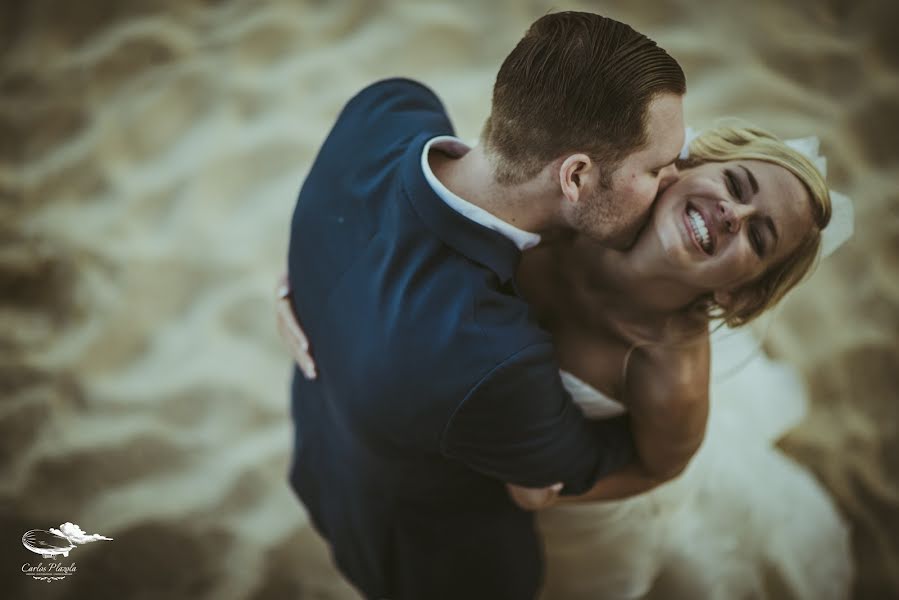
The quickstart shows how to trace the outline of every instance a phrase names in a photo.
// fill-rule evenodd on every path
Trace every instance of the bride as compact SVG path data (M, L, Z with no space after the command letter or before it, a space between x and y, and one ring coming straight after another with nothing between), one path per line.
M822 231L831 217L830 197L821 173L799 152L758 129L721 127L692 141L679 178L658 200L650 223L631 250L625 253L598 247L584 238L535 250L524 256L519 275L520 287L556 340L565 385L588 416L598 419L628 411L643 464L600 481L590 493L540 513L538 520L544 539L547 564L544 598L847 598L851 575L848 533L827 495L811 477L772 446L776 439L801 419L805 396L797 377L787 369L756 356L755 364L711 386L717 403L709 414L709 319L718 317L731 327L745 325L781 299L806 274L818 254ZM753 343L747 334L715 344L715 362L752 354ZM576 503L585 500L612 500L633 496L625 501Z
M544 539L547 571L543 596L549 600L573 598L846 598L851 577L847 531L831 502L813 478L772 447L775 440L801 418L804 394L794 375L778 365L760 360L734 377L710 386L711 358L725 358L709 336L709 320L719 319L732 328L747 324L776 303L806 275L818 255L823 231L831 218L831 198L821 173L802 153L757 128L713 129L693 140L679 166L682 176L658 198L650 222L628 252L611 251L580 235L525 251L518 273L519 288L554 339L564 383L588 418L605 418L627 411L640 460L600 481L581 497L558 496L558 489L532 490L509 486L513 499L526 508L542 508L537 519ZM285 325L282 313L281 332L293 349L303 340L295 322ZM308 370L308 355L297 360Z

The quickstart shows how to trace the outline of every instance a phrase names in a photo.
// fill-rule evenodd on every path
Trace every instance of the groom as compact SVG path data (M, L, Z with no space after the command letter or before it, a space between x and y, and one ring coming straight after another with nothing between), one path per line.
M470 148L457 139L440 100L425 86L403 78L377 82L350 99L323 145L300 192L292 223L288 262L289 281L298 292L290 299L313 348L319 376L312 380L295 373L291 394L296 441L289 479L319 532L329 541L337 566L367 598L418 599L533 599L541 582L541 553L531 514L516 507L506 494L505 483L538 488L562 481L564 495L583 494L600 478L632 461L633 449L626 420L586 421L561 384L552 342L518 294L514 275L521 251L558 232L581 232L615 248L628 248L645 221L658 190L675 176L673 164L683 143L682 98L686 82L678 64L651 40L616 21L588 13L555 13L537 20L501 66L494 88L492 107L478 146Z

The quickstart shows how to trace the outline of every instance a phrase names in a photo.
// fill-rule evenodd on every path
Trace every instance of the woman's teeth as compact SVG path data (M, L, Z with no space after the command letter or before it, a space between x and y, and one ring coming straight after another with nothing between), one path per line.
M707 227L703 218L699 212L691 208L687 212L694 234L699 241L703 249L707 252L711 252L711 241Z

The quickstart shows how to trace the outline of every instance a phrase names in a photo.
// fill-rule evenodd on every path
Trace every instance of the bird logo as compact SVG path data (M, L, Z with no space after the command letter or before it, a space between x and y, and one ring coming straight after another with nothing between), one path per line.
M22 537L22 541L25 548L45 558L51 558L61 555L67 558L69 553L79 545L104 540L112 540L112 538L97 534L87 534L76 524L65 522L57 529L52 527L48 530L36 529L27 531Z

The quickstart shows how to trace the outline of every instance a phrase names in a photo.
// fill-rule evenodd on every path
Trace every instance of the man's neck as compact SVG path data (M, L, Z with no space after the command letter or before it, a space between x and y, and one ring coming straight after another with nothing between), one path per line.
M498 218L522 230L540 234L549 233L562 226L558 200L553 196L551 187L539 177L523 184L504 186L496 182L492 165L482 146L476 146L460 158L452 158L438 151L432 151L428 158L433 173L441 183L458 196L492 214Z

